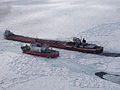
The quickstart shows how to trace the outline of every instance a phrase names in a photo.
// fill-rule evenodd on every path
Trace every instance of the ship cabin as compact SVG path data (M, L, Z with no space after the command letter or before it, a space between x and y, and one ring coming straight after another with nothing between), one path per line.
M14 35L11 31L6 29L4 35L5 36L10 36Z
M91 44L87 43L85 39L83 38L82 40L76 37L74 37L72 42L69 42L66 44L74 47L79 48L94 49L97 49L99 47L101 47L96 45L97 44Z

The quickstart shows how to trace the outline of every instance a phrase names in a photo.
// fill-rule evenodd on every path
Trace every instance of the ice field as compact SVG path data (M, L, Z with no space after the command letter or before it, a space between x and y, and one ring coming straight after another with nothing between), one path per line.
M60 53L60 57L55 59L51 59L35 56L23 54L20 48L24 43L5 40L3 34L6 28L10 30L16 34L33 37L49 39L60 40L70 40L75 36L80 38L83 37L90 43L95 43L104 47L104 52L116 53L120 53L120 21L120 0L0 0L0 90L59 90L120 90L120 76L114 76L108 75L104 76L107 80L102 79L96 76L95 77L95 72L103 71L111 74L115 74L120 75L120 57L105 56L99 55L81 53L81 52L70 51L58 49Z

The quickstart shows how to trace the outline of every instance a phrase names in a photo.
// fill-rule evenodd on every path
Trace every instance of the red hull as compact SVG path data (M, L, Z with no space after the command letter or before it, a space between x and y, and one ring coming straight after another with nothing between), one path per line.
M35 52L29 51L31 52L24 52L22 53L29 54L39 56L50 58L54 58L59 56L59 53L54 54L42 53Z

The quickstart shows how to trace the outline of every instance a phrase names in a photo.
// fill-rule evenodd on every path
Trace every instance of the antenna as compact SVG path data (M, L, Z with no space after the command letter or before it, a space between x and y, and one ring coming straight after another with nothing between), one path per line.
M80 37L82 41L82 36L80 36Z

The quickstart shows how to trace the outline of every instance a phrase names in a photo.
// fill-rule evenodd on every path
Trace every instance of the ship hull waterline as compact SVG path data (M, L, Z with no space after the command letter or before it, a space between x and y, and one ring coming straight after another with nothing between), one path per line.
M23 53L32 55L44 57L51 58L55 58L59 56L58 52L57 54L53 54L43 53L34 52L30 51L30 52L23 51Z

